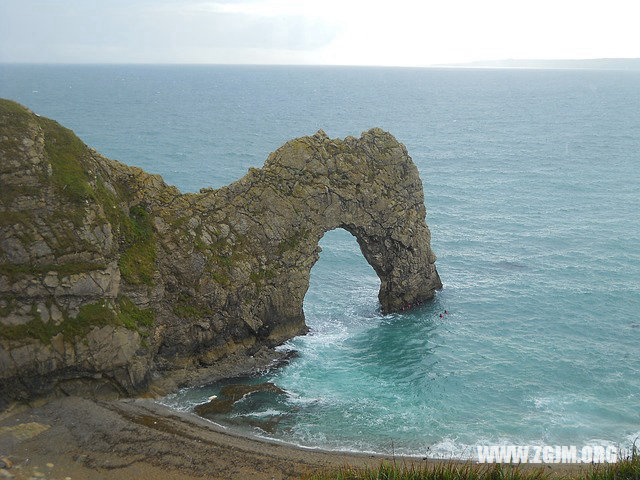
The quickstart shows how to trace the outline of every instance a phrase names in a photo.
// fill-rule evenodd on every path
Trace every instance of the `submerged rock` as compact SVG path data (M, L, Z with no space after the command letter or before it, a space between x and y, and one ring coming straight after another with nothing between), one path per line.
M303 303L312 267L319 257L319 240L328 231L340 227L355 235L363 254L381 279L379 297L382 313L401 311L432 297L441 285L430 244L422 186L418 171L402 143L378 128L363 133L360 138L331 139L323 132L289 141L270 155L261 169L252 168L243 178L223 188L183 194L157 176L106 158L86 146L69 130L10 101L0 99L0 400L52 393L130 395L145 388L153 376L217 364L225 356L250 354L306 332Z
M195 413L201 416L205 416L213 414L222 414L231 412L235 403L248 395L259 392L269 392L277 394L287 394L284 390L272 383L268 382L254 385L238 384L227 385L222 388L217 398L213 398L206 403L198 405L194 408Z

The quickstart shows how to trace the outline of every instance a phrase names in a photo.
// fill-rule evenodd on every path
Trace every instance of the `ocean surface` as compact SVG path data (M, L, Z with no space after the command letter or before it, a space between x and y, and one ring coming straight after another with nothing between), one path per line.
M161 175L184 191L223 186L263 163L269 153L289 139L323 129L331 136L357 135L375 125L390 131L407 147L423 179L432 244L444 287L433 302L406 314L381 316L377 303L378 277L364 259L354 238L345 231L329 231L321 241L323 252L314 268L304 307L311 334L291 340L283 348L296 349L300 355L285 367L248 382L272 381L289 393L285 396L257 394L239 402L234 412L215 420L252 433L310 447L427 455L468 456L477 443L579 445L602 442L628 446L640 433L640 72L545 70L488 70L297 67L158 66L32 66L0 65L0 96L14 99L74 130L87 143L108 156ZM220 384L177 392L163 402L186 411L220 389Z

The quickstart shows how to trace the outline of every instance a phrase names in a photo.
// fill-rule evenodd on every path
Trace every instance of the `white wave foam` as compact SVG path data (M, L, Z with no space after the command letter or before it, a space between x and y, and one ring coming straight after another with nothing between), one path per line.
M280 416L285 413L278 410L272 409L266 409L268 410L245 413L239 413L232 416L237 417L249 417L262 418L267 417Z

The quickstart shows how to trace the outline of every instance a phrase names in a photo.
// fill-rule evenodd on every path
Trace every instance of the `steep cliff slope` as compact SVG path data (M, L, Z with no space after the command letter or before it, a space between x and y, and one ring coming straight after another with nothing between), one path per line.
M171 369L214 364L231 352L253 352L261 346L273 346L306 331L302 306L312 266L318 258L318 241L328 229L343 228L355 235L364 255L382 280L379 297L383 314L431 298L440 285L426 223L422 183L405 147L379 128L342 140L329 139L323 132L290 141L269 156L262 169L251 169L242 179L218 190L204 189L198 194L182 194L157 176L106 158L86 146L69 130L9 100L0 101L0 399L23 398L54 392L130 395L144 388L152 376Z

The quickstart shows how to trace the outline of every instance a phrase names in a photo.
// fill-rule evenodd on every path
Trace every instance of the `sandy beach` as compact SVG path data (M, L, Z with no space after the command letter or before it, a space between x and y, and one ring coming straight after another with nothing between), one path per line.
M0 454L12 462L12 468L5 472L17 479L45 478L50 479L201 479L280 479L305 477L315 472L345 465L357 466L376 465L383 460L395 460L389 457L375 455L311 450L244 436L189 413L176 412L149 399L98 401L69 397L52 400L33 408L15 407L4 412L0 418ZM413 463L436 462L440 460L396 457L395 462ZM555 469L569 468L558 464Z
M244 478L265 479L298 478L317 470L346 464L357 465L378 463L383 457L311 450L245 437L191 414L173 411L149 399L98 401L69 397L51 401L38 407L5 412L0 423L0 452L15 464L10 472L18 478L29 478L38 472L45 478L139 479Z

